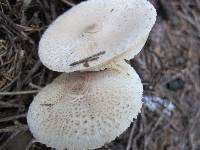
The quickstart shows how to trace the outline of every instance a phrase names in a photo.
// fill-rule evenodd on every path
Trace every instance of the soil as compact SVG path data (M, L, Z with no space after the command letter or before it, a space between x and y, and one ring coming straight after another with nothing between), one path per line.
M106 144L99 150L192 150L200 150L200 132L199 128L200 120L200 25L200 0L150 0L154 5L158 12L158 16L157 21L144 48L131 62L132 66L136 69L140 76L144 85L144 96L156 96L170 100L174 104L175 108L171 115L167 115L163 113L163 106L154 111L150 111L144 104L142 112L126 132L125 132L114 141ZM66 0L0 0L0 150L23 150L27 149L34 150L42 150L51 149L35 141L29 132L26 121L26 114L29 106L39 89L51 82L59 73L51 71L42 65L38 57L38 43L42 34L51 22L59 15L71 8ZM72 3L77 4L82 1L73 0Z

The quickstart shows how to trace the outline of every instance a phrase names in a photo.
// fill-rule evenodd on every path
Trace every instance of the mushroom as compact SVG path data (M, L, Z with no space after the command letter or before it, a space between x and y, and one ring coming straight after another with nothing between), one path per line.
M27 121L31 132L36 139L50 147L57 148L55 149L84 150L98 148L108 142L112 141L130 126L132 119L136 117L142 105L141 99L142 97L143 87L140 79L136 72L132 68L127 65L123 73L116 70L108 69L98 72L73 73L69 74L64 73L55 79L51 84L46 86L34 99L30 106L27 117Z
M153 6L146 0L88 0L77 5L56 19L49 27L43 35L39 44L39 56L43 64L52 70L60 72L65 72L67 73L77 71L98 71L107 68L115 68L116 64L120 64L125 59L130 59L140 52L146 41L150 31L156 20L156 12Z
M56 19L50 26L43 35L39 44L39 56L43 64L54 71L65 72L54 80L51 84L46 86L34 99L30 106L27 117L27 121L31 132L36 139L50 147L61 149L69 148L69 150L90 149L98 148L104 144L113 140L129 127L130 124L140 111L142 104L142 95L143 89L141 81L135 70L123 60L133 58L141 50L145 43L152 27L156 19L156 12L153 6L146 0L88 0L77 5Z

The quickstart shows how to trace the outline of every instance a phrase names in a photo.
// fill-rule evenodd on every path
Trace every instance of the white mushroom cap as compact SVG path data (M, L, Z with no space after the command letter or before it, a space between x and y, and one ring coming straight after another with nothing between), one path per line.
M110 67L109 63L113 60L118 58L123 59L132 58L140 52L146 41L150 31L156 20L156 12L153 6L146 0L88 0L77 5L59 17L53 22L42 36L39 46L39 56L44 65L55 71L63 72L86 71L98 71ZM90 56L94 56L88 60L88 63L77 64L78 61L90 57Z
M109 69L99 72L89 72L80 74L76 73L68 74L63 74L57 78L49 85L44 88L34 99L29 109L27 119L30 130L35 138L49 147L60 149L77 150L83 149L84 150L97 148L103 146L105 143L113 140L128 128L134 117L135 119L138 113L139 113L142 106L142 96L143 88L139 77L135 71L131 68L126 73L121 73L115 70L109 70Z

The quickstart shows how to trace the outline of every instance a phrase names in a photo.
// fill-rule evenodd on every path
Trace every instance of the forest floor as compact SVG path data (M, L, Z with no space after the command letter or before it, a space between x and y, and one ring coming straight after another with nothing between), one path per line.
M132 66L136 69L140 76L144 85L144 96L155 96L169 100L175 107L173 111L169 114L164 113L165 107L161 105L156 110L152 111L144 105L142 109L142 113L138 115L138 119L130 126L130 128L114 141L105 145L101 150L131 150L199 150L200 148L200 71L200 0L150 0L154 5L158 12L157 22L152 31L144 49L139 55L131 61ZM0 150L23 150L27 149L34 150L41 150L50 149L39 143L34 143L28 129L26 121L26 115L29 105L40 88L51 82L58 74L49 70L40 63L38 56L38 43L44 31L55 18L72 7L67 4L65 0L23 0L0 0ZM77 4L81 1L74 0L72 3Z

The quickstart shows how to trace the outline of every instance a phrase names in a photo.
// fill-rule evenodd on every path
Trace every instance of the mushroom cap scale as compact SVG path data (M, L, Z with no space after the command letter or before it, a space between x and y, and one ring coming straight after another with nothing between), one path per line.
M32 132L34 137L42 143L47 145L49 147L60 149L78 150L83 149L94 149L102 146L107 142L112 141L129 127L132 119L136 117L139 112L142 105L142 96L143 88L140 79L135 71L131 68L123 74L115 70L109 70L109 69L99 72L90 72L79 74L75 73L69 74L63 74L54 80L51 84L46 86L34 99L30 106L27 117L27 121L31 132Z
M77 5L56 19L49 27L43 35L39 44L39 56L44 65L52 70L60 72L89 71L96 71L101 70L107 67L109 62L120 57L121 58L126 59L134 56L140 52L145 43L150 31L156 20L156 12L153 6L146 0L88 0ZM126 52L130 52L129 55L123 55L128 53Z

